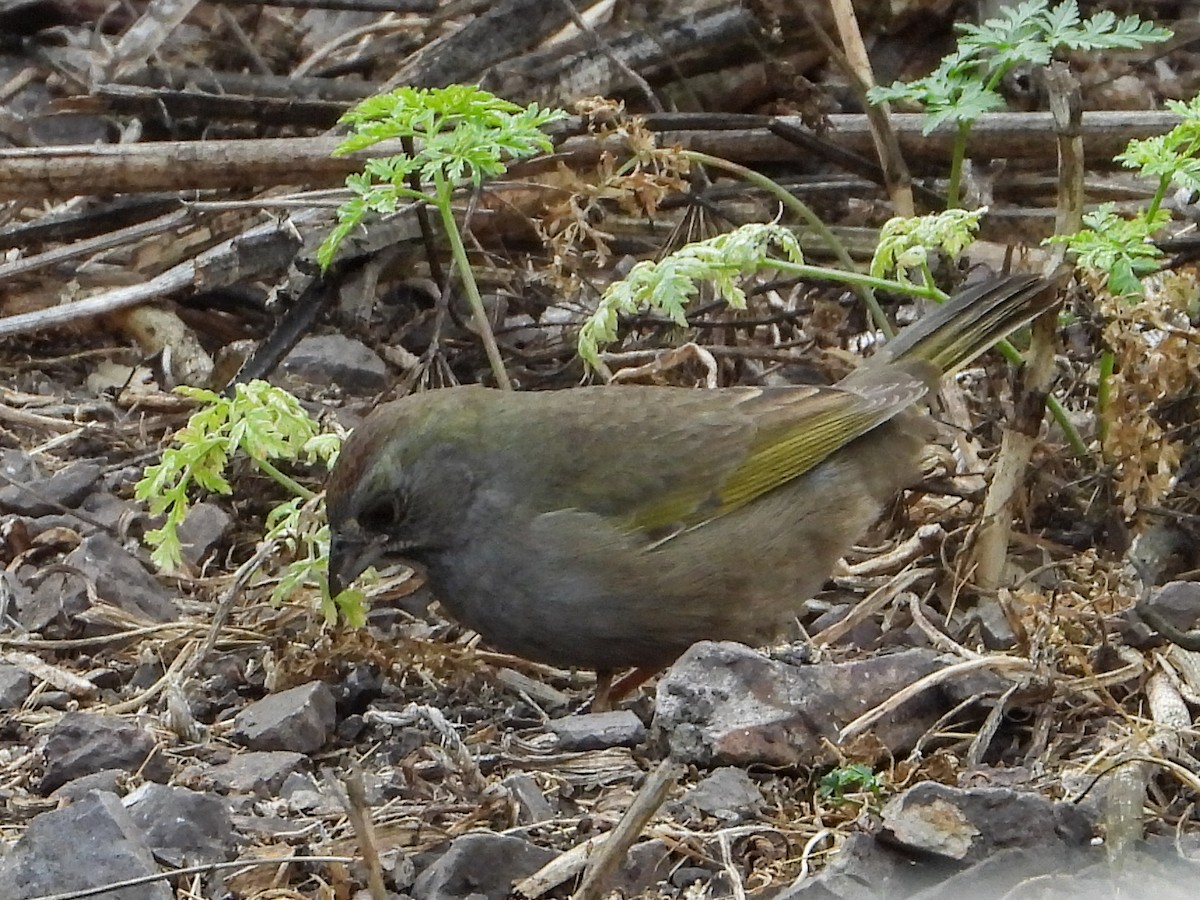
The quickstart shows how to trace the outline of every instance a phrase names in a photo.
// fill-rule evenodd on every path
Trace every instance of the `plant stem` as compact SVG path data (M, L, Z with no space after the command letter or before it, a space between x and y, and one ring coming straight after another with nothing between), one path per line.
M960 195L963 165L970 128L970 124L966 122L959 122L953 146L951 165L947 195L947 208L957 208L960 204Z
M696 162L729 171L769 192L819 234L838 260L847 271L853 269L854 263L843 245L823 221L803 202L769 178L753 170L727 160L697 151L680 151L681 156ZM867 282L848 281L865 304L878 328L889 338L894 336L894 331Z
M504 390L513 390L512 384L508 376L487 315L462 239L461 233L454 218L451 202L453 189L439 168L435 177L435 205L439 212L451 248L456 270L471 307L477 330L498 387Z
M258 468L290 492L308 501L313 499L316 494L280 470L267 460L259 459L253 459Z

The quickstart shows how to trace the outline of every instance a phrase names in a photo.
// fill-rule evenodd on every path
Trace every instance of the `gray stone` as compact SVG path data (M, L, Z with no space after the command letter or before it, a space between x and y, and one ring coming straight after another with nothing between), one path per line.
M77 712L71 712L64 715L48 734L43 750L45 767L41 788L42 794L48 794L71 780L107 769L118 769L125 772L140 772L145 778L163 780L169 775L169 770L150 733L119 717Z
M58 631L65 633L69 628L71 620L86 610L90 602L87 595L87 579L82 575L64 571L54 571L41 578L32 592L24 596L18 596L16 617L21 626L32 633L42 633L54 625Z
M77 507L93 488L100 476L100 468L94 462L78 461L69 464L46 478L35 467L31 471L18 464L17 468L28 473L24 478L12 477L13 482L0 488L0 508L10 512L33 517L46 516Z
M79 570L94 581L98 595L106 601L129 613L152 622L175 621L179 616L179 609L168 594L140 563L111 537L102 531L88 537L64 559L65 564Z
M422 872L413 886L412 893L416 900L462 900L473 895L485 897L489 900L506 900L511 894L514 882L530 875L555 858L557 854L516 837L476 831L456 838L445 852Z
M213 548L229 534L234 524L232 516L215 503L205 501L192 505L178 530L178 534L182 547L183 558L193 566L197 565L212 552Z
M740 644L701 642L690 648L659 681L653 732L678 760L707 766L764 764L785 767L832 765L839 761L829 747L837 742L839 729L910 684L957 661L926 649L914 649L852 662L794 666L774 661ZM1010 682L992 673L978 673L926 690L871 726L873 735L896 756L906 754L940 716L966 698L1003 692Z
M386 386L388 378L387 366L380 357L363 343L339 334L305 336L281 363L280 368L285 375L321 386L336 385L351 393L368 393L381 390Z
M314 681L266 697L248 706L235 717L233 730L230 735L232 739L254 750L293 750L304 753L314 752L322 747L328 739L336 722L335 702L329 687L322 682Z
M276 797L289 774L303 770L308 764L307 757L299 753L288 751L266 751L245 753L235 756L227 762L213 767L199 777L219 790L236 793L247 793L262 797Z
M616 746L632 747L643 742L647 736L644 724L632 711L625 710L569 716L547 722L547 730L558 736L559 748L566 751L583 751L603 749Z
M79 777L68 782L53 791L50 797L63 803L73 803L92 792L104 792L121 796L126 792L125 784L129 773L119 769L103 769L103 770Z
M33 684L31 675L24 669L11 665L0 665L0 710L10 710L20 708L32 691Z
M681 812L684 818L694 818L697 813L701 816L711 816L724 825L735 824L756 818L765 800L760 790L743 769L732 767L724 767L716 770L685 794L671 809Z
M93 791L68 807L36 815L12 850L0 861L0 896L8 900L22 900L94 888L112 883L155 874L159 871L149 847L115 795ZM173 893L165 880L95 894L105 900L171 900Z
M922 782L890 800L882 811L884 834L890 842L916 852L934 855L957 861L977 861L1006 848L1082 847L1091 840L1093 826L1087 815L1075 805L1050 801L1038 794L1005 788L983 788L961 789L934 782Z
M146 840L158 858L176 867L192 866L230 859L234 855L235 843L229 809L220 799L181 787L146 783L125 797L124 804L133 822L143 831Z
M546 798L536 780L528 773L515 773L503 779L502 786L507 789L517 809L516 820L519 825L530 825L553 819L557 814L555 808Z

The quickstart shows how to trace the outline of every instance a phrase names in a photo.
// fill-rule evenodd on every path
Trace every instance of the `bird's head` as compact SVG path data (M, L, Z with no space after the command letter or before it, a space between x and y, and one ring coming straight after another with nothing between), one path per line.
M439 392L403 399L375 410L346 440L327 485L326 501L331 533L329 576L331 594L336 595L372 564L400 560L422 562L429 553L448 547L462 537L475 477L465 460L464 443L454 435L455 416L430 415L430 404L421 400Z

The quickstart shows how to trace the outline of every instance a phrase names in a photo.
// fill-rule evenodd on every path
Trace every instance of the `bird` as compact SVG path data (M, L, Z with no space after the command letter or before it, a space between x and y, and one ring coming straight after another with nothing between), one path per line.
M920 479L919 462L934 425L922 399L937 390L941 378L969 363L1001 339L1058 303L1056 284L1032 275L1010 275L970 285L902 331L848 376L832 386L738 386L704 389L655 385L597 385L550 391L507 391L472 385L428 390L383 404L371 412L346 440L325 488L330 534L328 584L335 595L371 565L402 560L424 570L428 583L448 614L500 651L559 667L595 669L603 687L617 671L635 669L630 685L668 665L699 640L730 640L760 646L773 640L823 585L837 562L897 495Z

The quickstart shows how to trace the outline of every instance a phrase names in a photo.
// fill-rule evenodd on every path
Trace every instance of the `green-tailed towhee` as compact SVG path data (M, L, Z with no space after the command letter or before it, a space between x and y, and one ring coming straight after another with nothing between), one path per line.
M402 559L425 567L430 585L448 612L495 647L533 660L610 672L621 667L662 667L702 638L764 643L820 588L835 564L900 489L914 483L930 423L919 402L940 380L1058 301L1054 285L1032 276L1011 276L970 287L905 330L860 368L833 387L742 387L702 390L654 386L609 386L534 393L508 392L473 386L428 391L377 408L348 439L327 487L331 528L330 584L335 593L373 563Z

